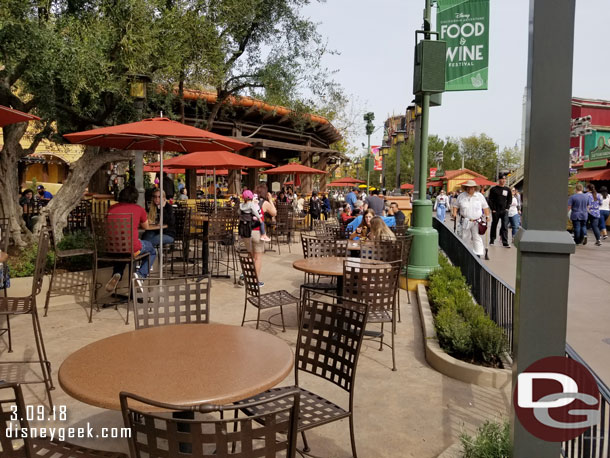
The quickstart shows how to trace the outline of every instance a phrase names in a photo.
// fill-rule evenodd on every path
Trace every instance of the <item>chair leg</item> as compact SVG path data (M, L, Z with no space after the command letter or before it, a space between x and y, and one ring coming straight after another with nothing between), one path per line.
M406 289L407 293L408 303L411 304L410 296L409 292L409 288L408 277L409 276L405 275L406 283ZM399 316L400 318L400 314L399 312Z
M284 306L280 305L280 310L282 325L283 331L281 332L286 332L286 330L284 320L283 307Z
M9 315L6 315L7 328L8 340L9 348L8 352L11 353L13 352L12 345L12 340L10 324L10 319Z
M400 302L400 287L398 287L396 293L396 298L398 314L398 322L401 322ZM397 321L393 320L393 333L396 333L397 331L396 322Z
M256 327L257 331L259 329L260 317L260 307L261 306L257 307L257 320Z
M54 277L56 272L57 256L54 257L54 262L53 269L51 275L48 289L46 295L44 310L44 317L46 317L48 312L48 308L50 300L51 292L52 290Z
M135 264L133 258L130 262L130 267L128 279L128 296L126 312L126 316L125 325L129 325L129 315L131 303L134 294L133 287L132 277L135 270Z
M90 304L89 323L92 323L92 318L94 302L97 303L96 298L97 271L96 266L97 262L93 259L92 266L92 271L91 273L92 277L91 281L90 300Z
M307 441L306 436L304 431L301 431L301 434L303 442L303 451L307 453L308 451L309 453L310 449Z
M241 326L243 327L243 326L245 322L246 313L247 307L247 296L244 303L244 310L242 320Z
M383 349L384 331L384 323L381 323L381 329L380 344L379 351L382 351Z
M356 444L355 441L354 425L353 418L353 413L351 413L349 417L350 437L353 458L357 458Z
M391 342L392 358L392 362L393 366L392 371L396 371L395 351L395 333L391 333ZM395 320L393 318L393 324Z
M50 362L48 360L46 353L39 320L35 305L31 312L33 329L37 351L42 373L43 380L49 401L50 410L53 406L52 397L50 391L54 389L51 374Z

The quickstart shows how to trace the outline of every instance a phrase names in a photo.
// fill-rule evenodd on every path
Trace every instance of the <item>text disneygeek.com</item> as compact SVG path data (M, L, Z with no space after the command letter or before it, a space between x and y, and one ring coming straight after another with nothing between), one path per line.
M5 430L6 438L21 439L27 438L42 439L47 438L52 440L65 441L66 439L83 438L131 438L131 429L123 427L122 428L114 427L113 428L103 427L96 431L87 421L86 426L80 427L37 427L21 428L16 424L10 423Z

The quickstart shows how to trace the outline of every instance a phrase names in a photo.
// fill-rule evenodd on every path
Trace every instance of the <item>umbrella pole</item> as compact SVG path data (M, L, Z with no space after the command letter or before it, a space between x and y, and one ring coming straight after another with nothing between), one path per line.
M160 202L160 217L159 221L160 227L160 238L159 261L160 279L163 280L163 221L164 198L163 200L164 192L164 187L163 164L163 143L164 141L162 137L160 140L160 193L161 197Z
M215 214L217 211L217 203L216 180L216 167L214 167L213 170L213 182L214 198L214 202Z

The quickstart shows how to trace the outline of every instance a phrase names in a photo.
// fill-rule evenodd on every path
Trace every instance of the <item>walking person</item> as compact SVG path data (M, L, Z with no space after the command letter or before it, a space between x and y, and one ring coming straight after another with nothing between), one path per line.
M504 247L510 248L510 244L508 242L508 210L511 204L512 198L511 190L506 185L506 175L500 175L497 186L492 187L489 192L489 207L491 208L492 218L490 237L490 245L493 245L497 234L497 226L499 221L501 222L500 233L501 240Z
M310 230L314 229L313 228L313 220L320 220L320 216L322 212L322 203L318 196L316 191L313 191L311 197L309 201L310 225Z
M490 220L489 210L489 206L484 196L478 191L479 187L474 180L468 180L462 186L463 192L459 194L452 209L452 214L455 219L459 218L458 223L461 230L461 236L465 243L470 243L475 254L480 257L485 254L485 249L482 237L479 231L479 223L484 217L486 222Z
M588 214L588 196L583 193L583 185L579 183L575 186L575 193L570 196L568 200L568 207L569 217L573 224L574 240L576 245L586 245L587 241L586 231L587 231L586 227Z
M588 221L590 222L594 235L596 239L595 246L601 246L600 230L599 226L600 214L600 208L602 204L602 200L601 195L597 193L594 184L591 183L587 185L588 193L587 191L588 201Z
M438 196L436 197L434 205L434 209L436 212L437 219L444 223L446 214L446 211L449 207L449 199L444 190L441 190Z
M608 190L606 186L602 186L600 189L600 193L602 197L602 203L600 207L600 213L599 226L601 234L602 239L605 240L608 238L607 233L606 222L610 214L610 196Z
M515 187L512 187L511 190L512 197L510 206L508 212L508 216L510 223L512 234L512 240L514 244L515 237L517 233L520 226L521 204L520 196Z

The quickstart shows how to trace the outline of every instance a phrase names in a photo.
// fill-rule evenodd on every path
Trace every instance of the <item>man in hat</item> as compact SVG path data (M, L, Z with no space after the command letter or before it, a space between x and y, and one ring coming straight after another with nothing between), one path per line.
M469 180L462 184L462 192L454 202L452 210L452 214L455 219L459 216L458 223L461 229L461 236L464 241L472 244L473 252L480 257L485 253L484 243L479 232L479 223L484 217L486 222L490 220L489 207L484 196L478 191L479 187L474 180Z
M50 192L46 191L44 186L42 185L38 185L37 187L38 195L37 197L40 202L42 206L46 206L48 203L53 197L53 196Z
M490 244L494 243L497 233L498 220L501 222L500 235L504 247L510 248L510 244L508 242L508 225L509 221L508 217L508 213L512 200L512 194L510 188L506 186L506 174L499 175L498 184L490 189L489 194L489 207L491 208L492 216L492 222L490 236Z

